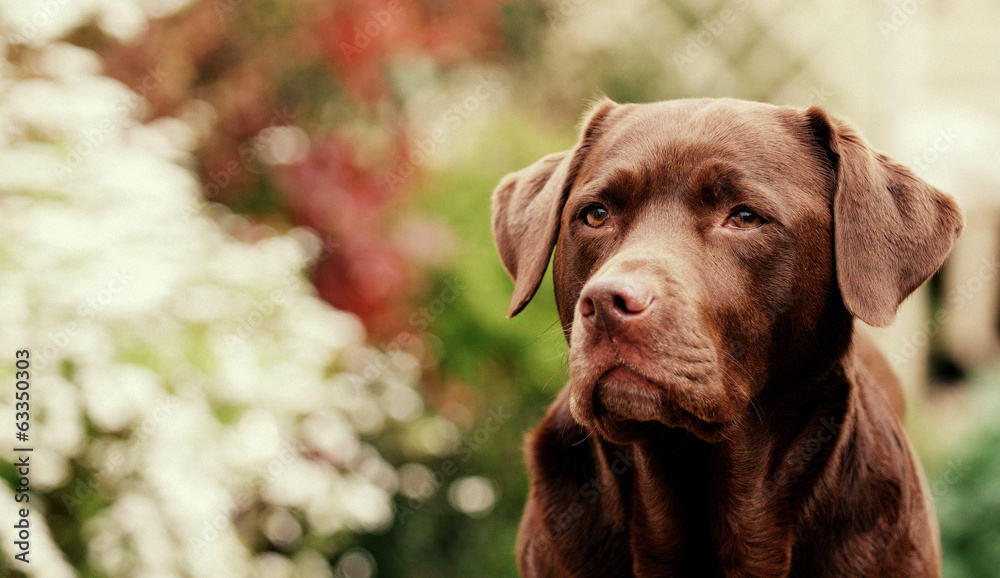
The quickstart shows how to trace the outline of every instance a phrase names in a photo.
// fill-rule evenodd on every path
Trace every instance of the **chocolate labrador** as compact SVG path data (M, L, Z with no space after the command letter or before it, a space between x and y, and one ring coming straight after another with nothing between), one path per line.
M938 268L964 226L955 201L868 145L850 124L815 107L804 110L725 99L698 99L623 106L604 99L589 112L577 144L502 179L493 196L493 230L501 258L515 285L508 316L521 312L537 290L554 248L553 275L559 317L569 345L569 381L526 446L533 483L519 533L519 566L524 576L939 576L939 537L927 486L902 426L902 392L886 361L854 323L855 318L877 327L890 324L900 303Z

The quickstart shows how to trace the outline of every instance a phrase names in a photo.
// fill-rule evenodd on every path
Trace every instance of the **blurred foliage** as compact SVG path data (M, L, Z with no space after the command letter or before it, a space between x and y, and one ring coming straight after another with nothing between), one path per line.
M500 500L490 516L480 519L465 517L444 506L442 498L424 505L384 535L365 538L362 542L376 557L385 576L506 576L516 574L513 552L517 529L527 491L527 477L521 453L523 435L534 427L563 384L565 344L556 314L550 277L546 277L532 304L513 321L504 318L512 284L495 254L491 231L489 193L502 175L553 150L566 148L572 144L572 131L520 111L518 119L504 118L489 122L459 162L436 173L412 198L410 206L440 215L462 242L452 266L435 274L436 281L432 296L443 294L446 287L461 287L456 299L428 328L441 345L438 370L444 383L426 383L431 402L448 416L447 407L439 405L451 379L470 385L488 412L501 411L510 416L496 432L482 432L488 415L476 415L474 430L465 436L463 449L458 452L459 472L485 475L499 482Z
M348 1L197 0L176 15L151 22L148 31L130 42L97 41L109 75L138 88L149 101L148 119L176 115L196 127L200 140L196 156L206 196L275 226L305 225L320 233L324 255L312 277L322 297L335 306L361 316L369 330L386 339L407 328L405 303L428 289L421 271L420 247L400 240L400 236L418 231L434 243L434 225L412 214L403 224L392 219L392 203L409 191L425 157L416 147L407 107L418 93L436 90L455 70L492 59L502 44L495 0L461 1L402 0ZM278 159L268 159L268 149L278 149ZM274 131L290 126L307 131Z
M150 115L189 115L213 128L205 131L196 153L206 194L279 229L284 223L309 225L321 234L323 255L313 276L321 295L334 305L361 315L376 343L391 343L400 331L421 333L421 341L437 347L438 363L425 371L424 388L431 404L463 427L466 436L458 454L426 465L440 475L446 462L460 460L454 473L441 477L441 489L412 509L408 497L398 496L397 522L388 532L359 538L357 543L372 553L382 576L511 575L514 571L513 544L527 485L520 448L522 436L538 419L562 384L563 339L555 318L550 280L539 291L539 303L513 322L503 319L511 283L495 255L489 224L489 194L500 176L570 142L577 111L560 110L554 123L541 115L493 123L480 134L503 134L504 151L493 138L479 140L458 165L428 173L420 160L414 103L461 98L462 76L469 67L495 61L513 65L502 39L520 44L524 64L540 55L540 42L550 25L545 8L537 2L504 5L499 12L491 2L460 4L377 2L297 2L276 6L259 1L220 11L217 1L196 3L171 19L155 23L138 42L104 47L109 73L129 84L140 83L147 70L177 60L193 64L152 89ZM313 144L307 157L287 166L266 167L245 152L273 122L269 110L283 123L305 128ZM469 518L448 504L445 488L460 476L476 473L496 481L501 499L487 519ZM481 441L475 438L491 411L509 414L502 426ZM450 292L442 314L421 310ZM446 260L420 254L421 235L430 252L455 253ZM443 223L454 234L446 234L442 239L433 229ZM392 448L378 448L395 464Z
M964 430L937 450L927 462L928 476L940 523L943 551L943 575L952 578L975 578L996 575L1000 564L1000 460L997 455L1000 439L1000 367L979 373L971 379L960 410L963 414Z
M298 229L280 235L203 199L188 158L182 120L165 118L144 125L118 107L140 99L118 81L95 74L96 55L83 48L58 42L41 44L25 63L0 66L0 119L2 123L0 206L9 217L1 226L0 293L17 314L8 317L1 339L4 350L31 352L19 365L32 386L17 400L30 410L29 483L12 466L14 450L2 450L0 512L10 520L21 505L30 513L30 565L18 569L37 575L325 576L332 574L328 562L353 544L358 533L383 531L394 523L396 493L415 494L435 485L426 462L460 451L460 426L427 407L416 387L422 377L421 340L413 335L379 350L364 342L365 332L358 318L319 300L304 275L323 257L314 234ZM456 489L455 508L475 514L493 507L496 493L490 480L465 475L440 482ZM14 415L14 381L0 381L0 411ZM4 527L1 547L10 563L12 534ZM13 377L13 356L0 364Z

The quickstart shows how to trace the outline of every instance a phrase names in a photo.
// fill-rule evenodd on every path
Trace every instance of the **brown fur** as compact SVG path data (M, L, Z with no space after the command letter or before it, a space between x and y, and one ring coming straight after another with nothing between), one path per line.
M963 226L959 210L950 198L868 146L850 125L816 107L804 111L741 101L704 99L626 106L603 100L588 114L578 145L504 178L494 193L493 228L500 255L515 284L509 314L516 315L534 296L554 249L553 274L559 315L569 344L570 380L526 446L533 483L519 534L519 565L524 576L939 576L940 554L936 526L924 479L902 428L902 399L898 382L872 342L853 329L854 317L877 326L891 323L898 304L938 268ZM764 218L760 228L739 229L733 216L749 208ZM606 209L606 221L586 221L595 206Z

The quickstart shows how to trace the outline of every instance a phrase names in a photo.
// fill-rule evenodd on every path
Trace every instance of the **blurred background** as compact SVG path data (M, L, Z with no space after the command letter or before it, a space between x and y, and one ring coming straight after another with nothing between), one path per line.
M577 120L597 96L635 102L685 97L728 96L803 107L817 103L854 121L870 141L961 201L968 230L941 273L906 302L895 325L876 334L907 387L910 431L928 472L942 527L946 577L1000 576L1000 276L1000 140L1000 38L995 33L1000 4L982 1L914 0L804 3L778 0L470 0L1 0L0 7L0 362L4 369L0 383L0 572L5 576L243 576L433 577L515 575L514 540L528 485L520 445L565 380L565 351L548 279L522 316L504 320L511 285L493 249L488 198L500 177L574 143ZM29 439L15 441L15 352L31 350ZM24 494L30 498L30 564L21 563L13 525ZM17 444L33 447L27 494L13 465Z

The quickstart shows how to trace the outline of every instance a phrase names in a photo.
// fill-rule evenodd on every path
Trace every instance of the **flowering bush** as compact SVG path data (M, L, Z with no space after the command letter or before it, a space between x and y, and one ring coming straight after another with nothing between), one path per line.
M193 157L207 197L280 226L290 223L314 229L321 239L321 256L311 277L321 297L338 308L357 314L373 337L388 340L407 327L412 301L425 296L430 287L421 269L429 263L423 247L446 234L434 222L395 210L413 189L428 160L418 135L421 113L454 75L474 62L496 57L502 44L498 0L461 1L455 0L297 0L289 3L266 0L195 0L176 14L150 22L147 30L126 42L91 42L102 55L107 74L141 91L149 102L146 117L173 116L187 120L201 138Z
M402 349L381 352L365 345L361 322L318 299L306 276L322 257L315 235L297 230L281 235L204 201L190 159L197 128L174 117L139 123L147 103L138 92L100 74L101 62L94 52L56 40L91 16L110 33L128 35L141 29L146 4L52 3L52 14L13 1L0 3L5 58L0 63L0 263L0 303L4 308L2 375L13 376L15 350L30 350L30 427L25 445L30 446L30 492L21 488L8 442L0 466L0 519L15 520L20 507L30 509L30 565L14 561L16 530L6 521L0 528L1 570L41 576L70 576L76 573L141 576L330 576L327 559L350 544L350 534L384 529L393 522L392 497L400 486L399 473L430 454L445 455L457 448L459 431L450 421L426 411L414 386L422 371L417 359ZM0 415L14 416L14 382L0 380ZM393 465L370 442L378 433L380 446L392 447ZM372 564L357 552L344 563Z

